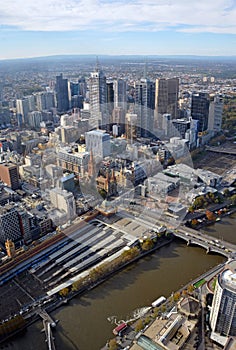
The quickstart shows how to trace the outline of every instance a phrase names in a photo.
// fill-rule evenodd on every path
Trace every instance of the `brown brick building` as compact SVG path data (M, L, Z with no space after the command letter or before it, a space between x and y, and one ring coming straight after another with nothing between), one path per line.
M18 189L19 187L19 178L17 166L15 164L7 163L3 163L1 164L0 165L0 181L1 181L14 190Z

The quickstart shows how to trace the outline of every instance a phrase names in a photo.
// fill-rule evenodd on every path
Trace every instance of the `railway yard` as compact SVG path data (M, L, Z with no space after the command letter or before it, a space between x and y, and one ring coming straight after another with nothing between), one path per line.
M124 219L116 216L107 222L99 220L94 220L89 223L84 223L75 224L68 229L62 239L49 247L40 254L40 258L31 258L25 262L25 267L11 269L11 275L9 272L1 274L0 281L1 285L0 306L0 317L3 321L19 313L22 314L41 304L45 303L53 297L58 288L63 288L63 284L77 276L102 261L119 253L125 247L133 243L141 236L145 234L147 228L134 222L130 219Z

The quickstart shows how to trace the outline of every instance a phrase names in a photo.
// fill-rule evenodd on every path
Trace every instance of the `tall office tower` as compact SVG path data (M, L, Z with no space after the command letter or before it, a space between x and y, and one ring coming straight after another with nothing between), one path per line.
M135 89L135 111L138 117L137 122L137 136L148 137L153 128L153 122L155 102L155 83L150 81L147 79L141 79L140 81L136 82L134 87Z
M178 78L174 78L166 79L162 78L160 79L156 79L156 83L155 104L155 114L154 127L157 128L162 128L162 115L165 114L170 114L172 117L172 119L178 118L178 107L179 85L179 80Z
M71 93L71 96L79 95L79 83L77 82L78 83L73 82L69 82L70 89Z
M105 128L109 123L109 117L107 111L107 89L106 78L102 71L101 71L97 65L95 72L92 72L89 81L89 88L90 110L90 127L93 128L100 128L98 127Z
M107 103L112 104L114 103L114 95L113 82L110 82L110 81L106 83L107 85Z
M114 107L120 107L124 109L126 112L127 98L127 94L126 92L127 88L127 84L125 80L120 79L116 79L113 83L114 95Z
M198 126L198 131L201 132L206 131L208 126L209 108L210 101L209 98L209 94L207 93L200 92L192 95L191 115L193 119L197 120L199 121Z
M119 129L118 134L119 135L124 134L125 132L125 113L126 115L124 108L120 107L116 107L113 109L112 116L112 123L113 125L117 125Z
M222 122L223 104L224 104L223 99L221 96L215 96L213 101L210 102L209 113L208 125L208 129L214 131L212 132L217 133L221 131Z
M107 85L107 108L109 115L109 125L112 121L112 113L114 106L114 95L113 82L110 81L106 83ZM109 128L109 131L111 128L111 124Z
M30 127L34 129L38 129L40 128L40 124L43 120L43 117L41 112L39 111L35 111L28 113L28 123Z
M4 163L0 164L0 180L4 183L6 184L14 190L18 189L19 187L19 178L17 166L15 164L7 163Z
M127 113L125 117L126 122L125 125L125 129L126 139L132 144L135 139L136 141L137 135L137 121L138 117L137 114L131 113Z
M34 98L34 96L28 96L30 97L25 97L22 99L17 99L16 102L16 109L17 117L20 118L22 124L26 126L28 125L28 113L35 109Z
M232 260L226 264L225 268L222 273L218 276L215 288L212 306L210 316L210 322L211 328L213 333L217 333L222 336L236 336L236 260Z
M50 109L54 107L55 107L55 96L53 92L41 92L36 94L35 95L36 103L36 107L38 111L41 111Z
M68 80L63 78L62 73L58 76L56 76L56 83L55 87L57 104L57 108L58 112L65 112L69 110L69 101L68 84Z
M16 244L18 244L23 241L23 237L21 229L20 220L19 215L16 209L10 205L5 205L4 207L0 207L0 241L3 245L8 239L10 240Z
M85 134L86 151L88 152L92 151L93 153L94 158L96 157L103 158L109 156L111 152L110 137L110 135L101 130L93 130L86 133Z
M87 83L85 77L81 77L80 79L79 77L78 84L78 94L84 98L86 97L87 89Z
M30 95L24 98L27 99L29 104L29 111L34 111L36 108L35 97L34 95Z

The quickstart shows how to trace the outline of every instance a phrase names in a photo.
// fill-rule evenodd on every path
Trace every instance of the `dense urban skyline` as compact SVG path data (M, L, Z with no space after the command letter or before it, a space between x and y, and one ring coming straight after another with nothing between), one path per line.
M111 1L91 0L83 1L75 0L59 1L47 0L32 4L28 1L17 0L13 2L8 2L1 4L1 50L0 59L31 57L59 54L109 54L176 55L182 54L187 55L231 56L236 54L236 27L235 23L236 7L235 1L225 0L218 0L213 3L202 1L189 2L184 0L172 1L129 1L118 0Z

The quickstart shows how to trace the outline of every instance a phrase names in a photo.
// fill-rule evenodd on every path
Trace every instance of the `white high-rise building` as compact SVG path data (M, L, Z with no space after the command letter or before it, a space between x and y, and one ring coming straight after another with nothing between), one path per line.
M223 104L223 98L219 96L215 96L214 99L214 101L210 102L209 110L208 129L209 130L214 131L214 133L217 133L221 131L222 122Z
M70 220L76 217L76 206L74 197L72 193L58 188L53 188L50 192L50 200L53 206L58 209L64 211L67 215L67 220Z
M41 111L43 110L47 110L52 108L55 107L55 94L52 92L40 92L35 94L36 104L37 110Z
M16 111L19 116L20 114L22 118L22 122L27 126L28 126L28 113L32 111L36 110L35 102L35 98L34 95L30 95L30 96L25 97L22 99L17 99L16 102Z
M110 155L111 151L110 139L110 135L105 132L101 130L94 130L87 132L85 135L86 151L88 152L92 151L95 158L96 157L103 158Z
M35 129L39 129L40 128L40 124L43 120L43 117L41 112L39 111L33 111L29 113L28 114L28 122L29 126Z
M213 300L212 307L210 315L210 323L212 332L224 337L232 336L236 336L236 260L232 260L225 265L225 268L222 273L218 276L215 288Z
M106 78L102 71L97 67L96 71L91 73L89 80L89 89L90 111L90 127L93 128L106 127L107 124L109 124L109 120L107 112L107 91Z
M126 110L126 106L127 98L126 94L127 86L126 81L121 79L117 79L113 81L114 97L114 108L119 107L124 108L122 109Z

